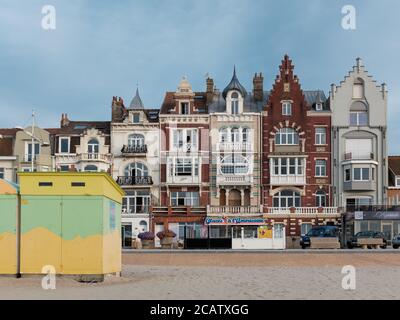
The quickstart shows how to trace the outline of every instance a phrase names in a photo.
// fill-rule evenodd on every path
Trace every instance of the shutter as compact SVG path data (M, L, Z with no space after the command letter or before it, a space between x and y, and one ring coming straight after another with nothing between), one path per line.
M372 140L370 139L346 139L346 154L352 153L352 159L370 159L372 151Z

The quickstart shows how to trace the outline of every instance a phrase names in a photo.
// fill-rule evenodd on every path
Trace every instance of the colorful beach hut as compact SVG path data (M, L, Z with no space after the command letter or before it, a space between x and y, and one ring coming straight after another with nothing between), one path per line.
M18 186L12 183L2 179L0 179L0 274L13 275L18 274L17 265L17 228L18 206Z
M21 274L40 274L46 272L43 268L53 266L57 274L68 275L91 275L95 276L120 273L121 269L121 224L120 220L123 191L107 173L71 173L19 173L21 201Z

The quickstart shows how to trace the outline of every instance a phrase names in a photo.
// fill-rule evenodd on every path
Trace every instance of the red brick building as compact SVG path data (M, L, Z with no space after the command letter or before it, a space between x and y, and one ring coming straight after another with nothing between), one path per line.
M309 231L314 225L335 224L339 223L339 216L337 208L332 208L331 165L331 152L330 147L331 135L331 110L323 91L303 91L298 78L293 72L294 66L286 54L280 67L280 72L275 81L264 110L263 119L263 201L265 217L271 225L280 224L285 231L288 247L298 244L299 236Z
M161 206L153 208L153 229L155 233L163 229L169 228L177 233L181 240L184 235L184 226L195 236L199 236L204 228L204 219L206 215L206 207L209 201L209 118L205 92L194 92L186 78L183 78L180 83L176 92L167 92L160 111L160 139L161 147L160 164L161 168L160 187L160 198Z

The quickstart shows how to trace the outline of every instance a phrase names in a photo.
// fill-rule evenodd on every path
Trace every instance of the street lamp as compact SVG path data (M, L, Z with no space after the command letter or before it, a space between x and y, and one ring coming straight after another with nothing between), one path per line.
M35 113L36 112L32 111L32 119L31 132L27 131L22 127L20 126L16 126L16 130L17 129L21 130L32 138L31 143L31 172L35 171L34 170L34 161L35 151L34 146L35 140L39 142L42 147L49 147L50 145L50 143L39 138L35 136L34 132L35 124Z

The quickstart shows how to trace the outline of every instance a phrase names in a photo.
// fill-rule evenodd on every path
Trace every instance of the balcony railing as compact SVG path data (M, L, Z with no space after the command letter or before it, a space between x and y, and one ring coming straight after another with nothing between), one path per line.
M147 145L124 145L121 151L124 154L144 154L148 152Z
M251 185L253 182L253 176L251 175L218 175L217 178L217 184L220 185Z
M198 148L196 144L186 143L182 143L184 144L173 144L172 150L169 151L174 152L182 152L186 153L197 152L198 150Z
M344 155L344 159L345 161L352 160L374 160L374 153L367 153L369 154L363 153L355 153L349 152L351 153L345 153Z
M122 214L125 215L145 214L149 214L150 210L149 211L149 206L144 206L141 208L130 208L124 205L122 207Z
M200 177L200 175L195 176L193 175L168 175L167 178L167 183L172 184L198 184L201 182Z
M264 213L268 214L285 215L335 215L340 214L340 212L339 208L335 207L301 207L293 208L292 208L269 207L265 208Z
M151 211L153 215L194 215L205 216L206 214L206 207L202 207L196 206L197 207L185 206L163 206L159 207L152 207Z
M252 151L252 143L247 143L241 142L235 143L237 142L220 142L222 143L217 143L217 151Z
M111 162L112 158L113 157L109 154L93 153L81 153L83 154L79 154L77 157L79 161L100 161Z
M150 176L140 176L136 177L130 176L119 176L116 181L120 186L133 186L137 185L142 186L151 185L153 184L152 177Z
M207 213L212 215L214 214L218 215L223 214L228 214L226 215L233 214L262 214L263 210L262 206L207 206Z

